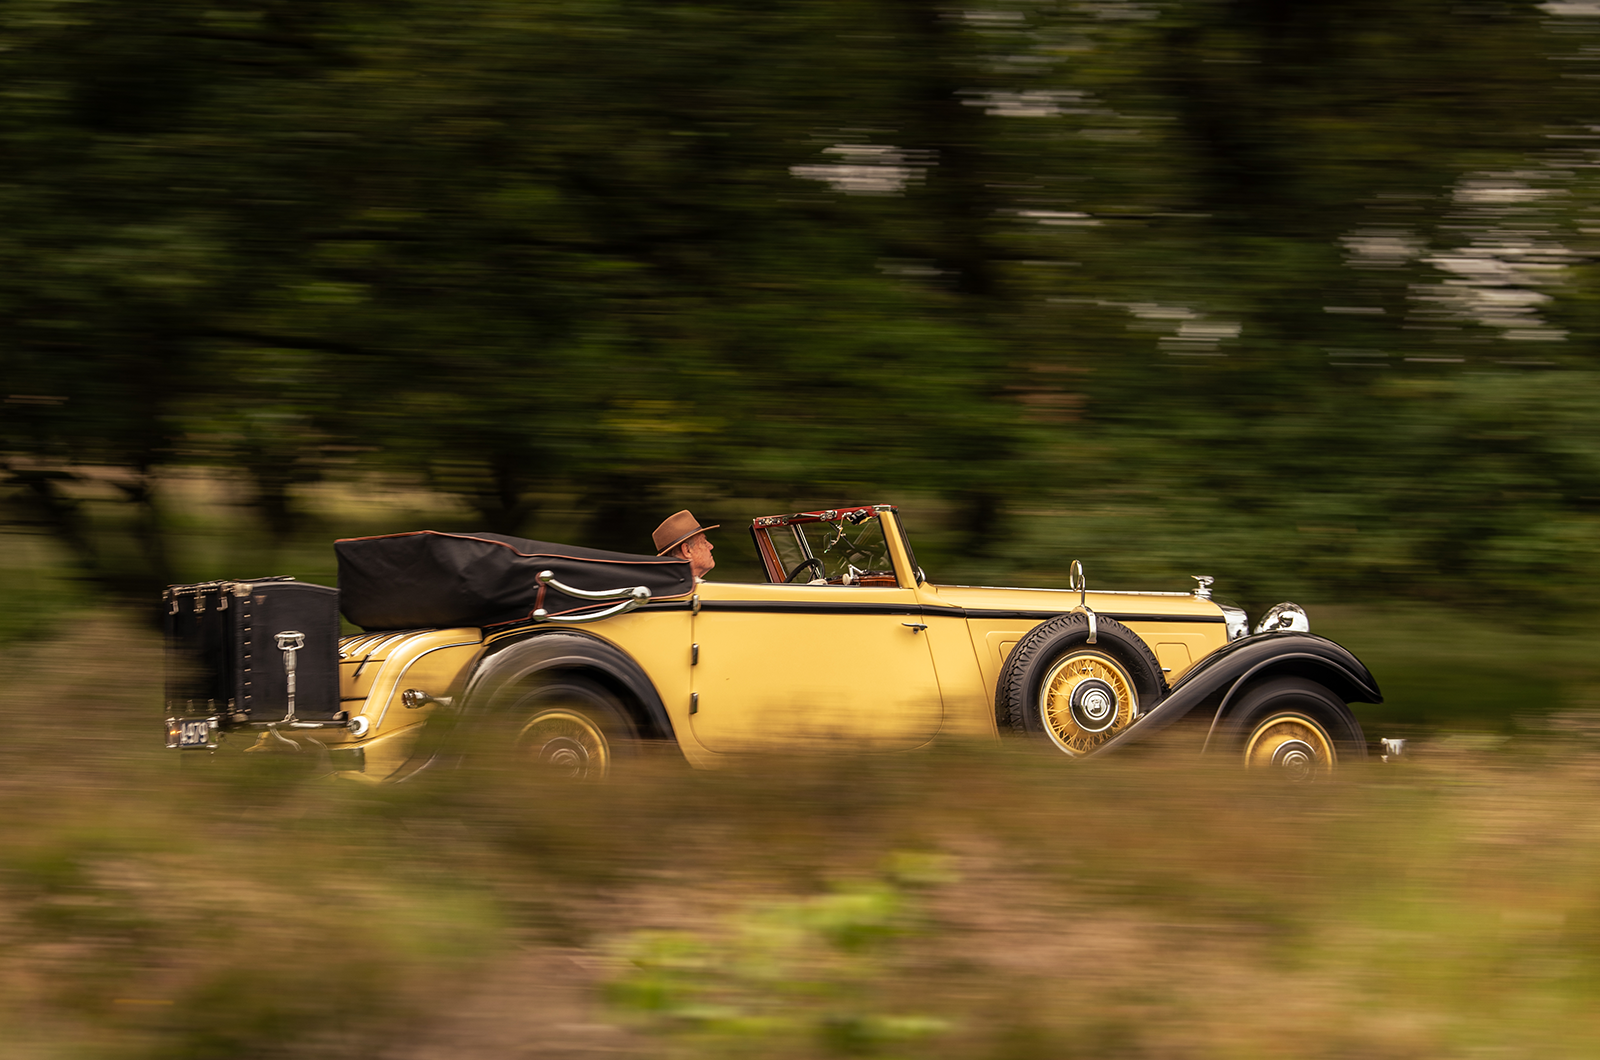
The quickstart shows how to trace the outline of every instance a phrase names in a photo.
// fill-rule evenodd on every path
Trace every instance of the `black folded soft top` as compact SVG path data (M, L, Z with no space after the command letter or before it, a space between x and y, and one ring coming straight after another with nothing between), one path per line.
M603 551L479 532L457 533L424 530L336 541L341 611L350 622L367 630L507 625L529 620L537 607L553 615L572 614L612 606L573 598L535 580L539 571L551 570L556 580L579 590L600 591L643 586L656 598L688 595L694 584L688 560Z

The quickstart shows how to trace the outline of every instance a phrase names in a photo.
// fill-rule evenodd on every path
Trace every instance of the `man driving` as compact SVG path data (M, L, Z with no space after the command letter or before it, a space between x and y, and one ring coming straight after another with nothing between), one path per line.
M707 531L717 529L720 524L701 526L689 510L682 510L667 518L654 531L652 537L659 556L669 556L689 560L695 583L705 580L703 576L716 566L712 555L713 547L706 535Z

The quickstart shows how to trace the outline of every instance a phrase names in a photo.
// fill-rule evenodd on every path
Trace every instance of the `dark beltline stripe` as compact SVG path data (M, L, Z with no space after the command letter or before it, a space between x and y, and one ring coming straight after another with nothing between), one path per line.
M1095 615L1125 623L1130 622L1191 623L1221 624L1227 622L1224 616L1125 613L1097 610ZM1001 619L1046 619L1069 613L1070 609L1059 611L1040 611L967 609L963 612L967 618Z
M917 604L868 603L820 601L701 601L701 611L752 613L802 614L810 613L827 614L875 614L920 616L924 610Z
M829 601L751 601L717 600L700 602L700 610L709 612L795 614L873 614L980 619L1046 620L1071 611L1067 609L1055 611L1011 610ZM1223 616L1150 614L1097 611L1098 616L1122 622L1192 623L1219 624L1227 621ZM639 610L658 611L692 610L691 601L668 601L643 605Z

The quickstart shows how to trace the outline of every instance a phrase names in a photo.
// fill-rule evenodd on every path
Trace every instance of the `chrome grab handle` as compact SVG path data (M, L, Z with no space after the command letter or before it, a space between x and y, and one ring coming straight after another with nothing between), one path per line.
M630 611L649 601L652 595L649 589L643 586L618 588L613 590L593 591L582 590L566 585L555 578L552 570L539 571L535 578L542 585L552 587L564 594L578 599L596 601L621 600L615 606L591 613L571 616L551 616L545 608L539 608L533 611L531 616L534 620L563 623L576 623L594 621Z
M561 592L574 598L597 601L613 600L625 597L632 597L641 603L650 600L651 592L644 586L598 591L587 591L568 586L555 578L553 571L545 570L538 573L536 577L540 584L551 586Z
M639 606L640 601L629 599L601 611L579 615L561 616L548 614L544 609L537 609L532 616L535 621L573 624L600 620L630 611Z

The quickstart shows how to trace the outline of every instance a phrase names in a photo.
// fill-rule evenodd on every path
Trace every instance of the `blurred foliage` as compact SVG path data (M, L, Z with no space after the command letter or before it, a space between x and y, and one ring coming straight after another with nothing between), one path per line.
M948 1021L927 1014L887 1013L878 994L906 971L888 951L893 940L923 927L904 874L889 879L840 885L829 893L796 900L750 902L708 933L688 931L640 931L620 941L617 952L627 970L608 985L610 999L620 1012L642 1020L646 1029L678 1035L688 1056L716 1053L779 1055L787 1043L800 1045L801 1056L815 1049L825 1054L852 1056L875 1055L950 1030ZM939 859L913 855L926 881ZM949 873L933 872L930 878L950 883Z
M0 364L6 402L0 428L7 518L55 537L99 586L138 593L196 573L172 473L203 466L237 483L261 528L281 543L308 528L308 488L334 480L359 493L381 476L454 499L457 522L636 551L660 516L684 504L738 519L754 497L785 507L871 498L922 502L936 574L997 577L1060 569L1086 540L1115 542L1096 570L1122 578L1135 553L1175 577L1206 568L1252 598L1282 583L1463 597L1488 589L1561 603L1597 587L1597 431L1594 106L1600 23L1588 4L1460 1L1022 0L727 3L600 0L238 1L0 0Z

